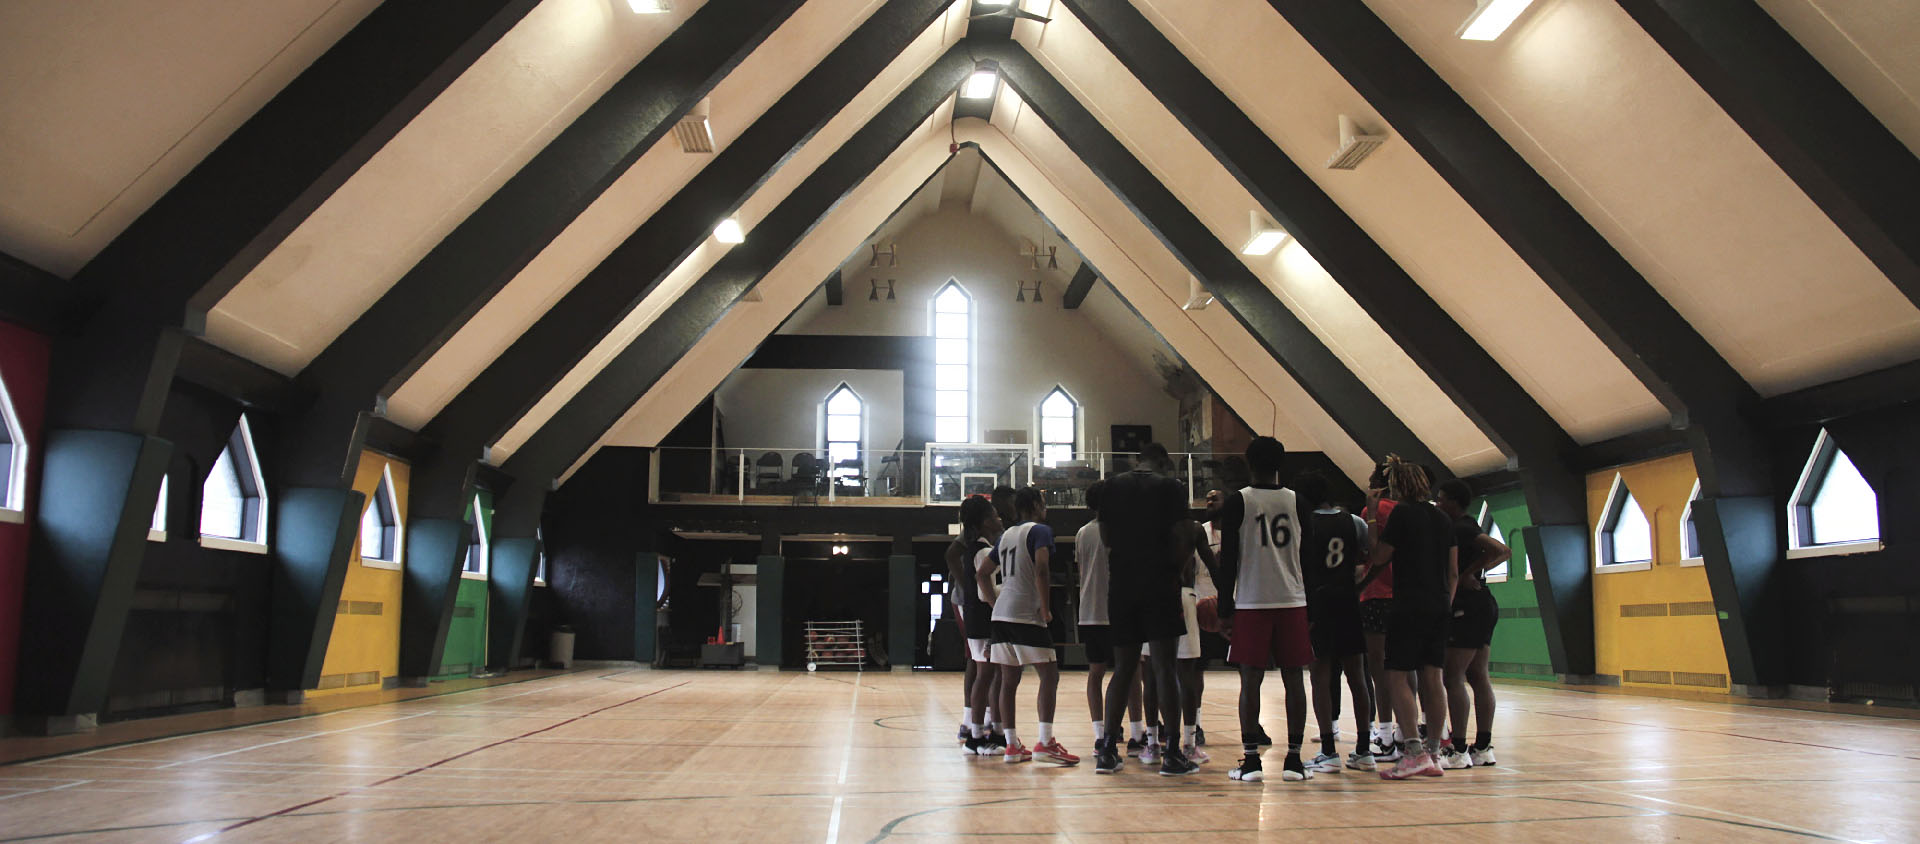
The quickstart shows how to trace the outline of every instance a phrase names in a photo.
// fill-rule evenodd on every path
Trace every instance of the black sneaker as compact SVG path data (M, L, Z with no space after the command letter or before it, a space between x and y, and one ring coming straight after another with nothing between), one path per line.
M1199 726L1195 724L1194 731L1194 743L1196 747L1204 747L1206 743L1204 730Z
M1177 748L1169 746L1162 752L1162 764L1159 772L1160 776L1186 776L1198 772L1200 766L1189 759Z
M1254 735L1253 743L1262 746L1272 746L1274 743L1270 737L1265 733L1263 727Z
M974 738L970 735L965 739L963 747L963 754L967 756L975 756L980 755L980 750L985 740L984 738Z
M971 738L971 731L967 726L963 725L958 729L958 741L963 743L969 741Z
M1125 755L1131 757L1138 757L1141 753L1143 749L1143 744L1138 739L1128 738L1126 745L1126 751Z
M1244 782L1261 782L1264 778L1263 766L1259 757L1254 755L1245 755L1239 765L1229 772L1229 780Z
M1101 742L1096 745L1095 760L1095 774L1110 774L1117 773L1124 766L1124 758L1119 752L1115 742Z
M1306 767L1298 754L1288 754L1283 763L1282 781L1295 782L1311 779L1313 775Z

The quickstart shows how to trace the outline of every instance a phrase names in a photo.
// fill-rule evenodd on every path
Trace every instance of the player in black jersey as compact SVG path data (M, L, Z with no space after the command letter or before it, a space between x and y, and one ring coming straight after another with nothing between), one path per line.
M1344 674L1348 682L1356 724L1356 750L1346 758L1345 767L1369 772L1377 769L1369 739L1369 718L1372 708L1365 679L1367 645L1361 623L1355 571L1368 552L1368 534L1365 522L1329 501L1327 480L1317 473L1305 473L1294 484L1306 522L1301 558L1308 593L1309 633L1315 659L1312 667L1314 712L1319 723L1321 750L1307 767L1317 773L1337 773L1343 765L1337 749L1333 700L1339 676Z
M978 587L977 570L981 555L990 553L1002 530L1002 524L994 507L986 497L974 496L963 501L960 511L964 532L949 546L947 557L969 649L965 716L968 735L964 742L967 753L973 755L998 755L1005 747L1005 741L988 712L998 692L998 670L989 660L992 607L983 598Z
M1489 570L1512 559L1512 549L1484 532L1480 524L1466 513L1473 493L1465 482L1454 478L1439 485L1435 504L1453 521L1461 582L1455 593L1445 668L1451 734L1439 760L1443 770L1496 765L1492 747L1492 729L1496 702L1489 672L1491 638L1497 621L1499 608L1485 581ZM1470 689L1477 730L1470 748L1465 739Z

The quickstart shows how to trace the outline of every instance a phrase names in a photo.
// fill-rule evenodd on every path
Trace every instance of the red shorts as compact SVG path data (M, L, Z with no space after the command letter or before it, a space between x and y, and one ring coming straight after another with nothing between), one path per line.
M1231 618L1232 629L1228 661L1243 666L1290 668L1304 667L1314 662L1310 641L1307 608L1293 608L1253 609L1238 609Z

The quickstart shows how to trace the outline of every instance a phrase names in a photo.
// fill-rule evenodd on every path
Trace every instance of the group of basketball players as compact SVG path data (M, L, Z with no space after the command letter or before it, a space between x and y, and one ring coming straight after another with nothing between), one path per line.
M1243 754L1229 779L1257 783L1265 778L1260 748L1272 744L1260 724L1261 686L1268 670L1278 669L1285 688L1286 748L1281 779L1296 782L1349 768L1396 780L1495 763L1491 739L1495 700L1488 672L1489 647L1499 611L1484 576L1512 554L1465 513L1473 494L1464 482L1450 479L1434 490L1428 470L1390 455L1375 468L1362 512L1353 515L1331 499L1326 479L1310 472L1283 486L1284 447L1272 437L1258 437L1245 451L1252 483L1238 491L1208 493L1204 526L1190 518L1190 500L1164 447L1149 445L1133 469L1096 483L1085 494L1093 518L1074 538L1081 580L1078 625L1089 661L1086 695L1092 717L1096 774L1116 774L1131 756L1169 776L1191 775L1209 760L1198 721L1203 679L1202 630L1225 633L1241 680L1238 711ZM961 505L962 533L946 551L956 606L969 649L960 739L969 755L1073 765L1080 761L1053 734L1059 671L1049 626L1054 540L1040 491L1002 487L992 498L968 497ZM1039 677L1033 745L1019 734L1017 691L1028 664ZM1354 751L1338 754L1340 686L1344 676L1357 731ZM1309 668L1320 736L1318 756L1302 760ZM1477 723L1470 742L1466 733L1469 710ZM1131 713L1129 733L1121 733L1122 716Z

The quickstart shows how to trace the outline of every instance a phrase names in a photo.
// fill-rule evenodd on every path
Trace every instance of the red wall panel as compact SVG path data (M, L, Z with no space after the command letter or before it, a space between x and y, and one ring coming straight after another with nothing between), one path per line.
M31 521L37 498L50 351L49 340L41 334L0 321L0 376L13 403L27 445L28 467L26 475L25 504L29 519L27 524L0 523L0 716L12 713L21 633L21 620Z

